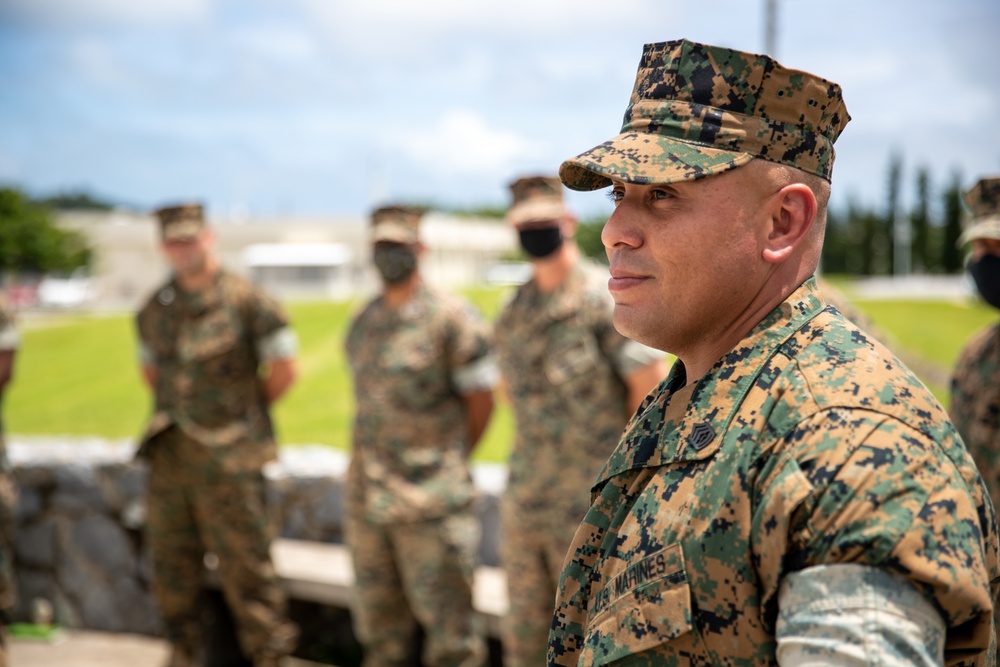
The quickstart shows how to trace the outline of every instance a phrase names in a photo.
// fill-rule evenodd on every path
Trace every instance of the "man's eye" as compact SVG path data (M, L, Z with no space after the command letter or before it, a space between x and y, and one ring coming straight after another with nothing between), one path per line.
M616 203L620 202L624 197L624 191L620 190L612 189L606 193L607 198L612 202Z
M670 193L664 190L655 189L651 191L651 195L653 199L667 199L671 197Z

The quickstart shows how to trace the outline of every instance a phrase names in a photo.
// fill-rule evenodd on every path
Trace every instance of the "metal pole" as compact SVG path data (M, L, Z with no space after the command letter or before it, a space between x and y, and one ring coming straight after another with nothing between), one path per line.
M777 58L776 42L777 40L777 22L778 0L766 0L765 35L765 53L773 58Z

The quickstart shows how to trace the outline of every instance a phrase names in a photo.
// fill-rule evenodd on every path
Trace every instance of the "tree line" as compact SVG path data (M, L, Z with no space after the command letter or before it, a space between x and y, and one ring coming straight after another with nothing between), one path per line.
M0 282L18 274L42 274L50 272L70 272L78 268L90 266L92 251L82 234L73 230L63 229L57 226L52 206L60 204L59 197L49 200L33 200L16 187L0 187Z

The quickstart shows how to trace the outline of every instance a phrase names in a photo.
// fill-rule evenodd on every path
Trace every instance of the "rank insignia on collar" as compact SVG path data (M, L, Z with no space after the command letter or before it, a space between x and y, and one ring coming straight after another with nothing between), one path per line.
M692 427L692 431L687 438L687 442L698 450L704 449L708 445L714 440L716 434L712 426L709 422L698 422Z
M175 291L170 287L166 287L160 291L157 298L160 303L165 306L169 305L174 302L175 298Z

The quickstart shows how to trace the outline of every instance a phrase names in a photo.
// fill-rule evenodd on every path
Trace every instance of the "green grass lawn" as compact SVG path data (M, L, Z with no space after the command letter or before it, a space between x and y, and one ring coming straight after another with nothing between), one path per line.
M151 407L151 398L141 379L136 359L136 339L131 315L91 316L47 317L22 323L22 344L17 357L15 377L4 400L5 430L17 434L46 434L95 435L112 439L135 438L140 434ZM287 307L300 341L299 380L276 407L274 415L280 442L297 444L318 443L348 449L354 400L342 343L352 313L363 304L359 302L292 303ZM514 435L510 410L498 399L498 405L488 431L475 454L478 460L504 461ZM503 299L502 289L474 289L466 294L488 318L495 316Z
M150 410L150 396L142 383L135 358L135 338L131 315L111 316L62 316L24 322L14 381L4 401L5 427L9 433L91 435L117 439L137 437ZM349 445L353 398L342 342L351 314L361 303L294 303L288 307L300 340L300 380L274 411L281 443L319 443L346 449ZM935 301L856 301L856 305L891 339L886 342L906 358L915 357L944 374L951 368L960 349L973 332L997 319L996 311L982 304ZM504 461L513 438L513 420L509 409L498 396L498 408L476 455L478 460ZM478 288L465 293L491 321L499 311L505 290ZM946 400L947 387L924 378L942 401Z

